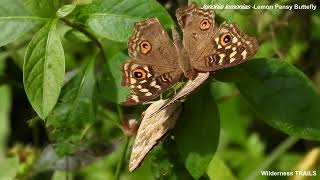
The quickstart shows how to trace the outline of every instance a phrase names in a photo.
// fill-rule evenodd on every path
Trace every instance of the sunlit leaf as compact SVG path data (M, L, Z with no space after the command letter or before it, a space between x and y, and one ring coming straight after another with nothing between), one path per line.
M163 26L169 28L173 25L173 21L168 13L159 3L154 0L111 0L107 1L97 0L91 4L81 10L83 16L87 14L89 18L87 22L90 28L96 33L101 36L111 40L122 42L126 42L130 36L133 30L133 23L146 18L155 17L159 19Z
M40 118L45 119L55 105L59 96L65 72L65 64L64 53L60 39L56 31L56 26L57 20L52 20L42 27L40 31L35 34L30 43L27 49L24 61L23 72L24 85L26 93L31 104L34 109Z
M27 32L45 22L45 19L36 17L26 16L10 16L8 17L0 17L0 27L1 31L0 36L0 47L12 42L21 37Z

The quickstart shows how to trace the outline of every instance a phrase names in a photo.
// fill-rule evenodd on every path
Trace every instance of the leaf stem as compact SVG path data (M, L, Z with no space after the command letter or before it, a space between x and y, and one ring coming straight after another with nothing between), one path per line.
M271 153L254 171L248 176L247 180L252 180L257 179L257 176L259 176L260 172L267 169L267 168L285 152L296 143L299 139L300 138L294 137L289 137L279 145Z
M122 167L124 163L125 158L129 144L130 140L130 137L129 136L125 136L124 148L123 149L121 156L119 160L115 174L115 180L119 180L120 176L120 172Z
M119 123L122 124L123 124L124 118L123 120L123 115L122 108L118 103L117 105L117 109L119 117Z
M83 27L83 25L77 22L74 22L69 20L65 18L60 18L60 20L64 22L67 25L75 29L84 34L90 39L97 44L97 45L101 52L101 54L105 62L107 60L106 56L102 43L97 39L95 35Z

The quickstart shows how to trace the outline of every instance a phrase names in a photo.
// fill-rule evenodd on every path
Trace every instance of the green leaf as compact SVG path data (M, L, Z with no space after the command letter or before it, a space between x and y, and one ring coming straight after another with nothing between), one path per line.
M232 180L236 180L235 176L232 173L230 169L219 156L215 155L213 159L211 161L208 168L207 173L211 180L217 179Z
M188 4L192 4L190 3L194 2L200 5L210 5L214 4L214 0L189 0L188 3Z
M30 15L30 14L25 8L21 0L1 0L0 3L0 16L23 16Z
M0 36L0 47L12 42L21 37L27 32L45 22L46 19L36 17L28 16L10 16L8 17L0 17L0 27L1 31Z
M142 20L141 18L126 16L110 14L92 14L88 20L88 25L94 32L103 37L114 41L125 42L127 42L128 39L131 35L133 31L133 26L136 21Z
M61 99L53 111L48 117L46 126L52 129L51 138L57 142L56 147L57 152L59 155L63 155L72 151L75 145L79 144L85 135L87 131L95 120L95 114L93 102L93 96L95 88L95 74L94 72L95 62L94 58L90 58L90 62L83 68L82 72L77 75L64 86L61 93Z
M129 94L129 89L123 86L121 86L122 77L121 72L121 65L126 61L128 57L124 54L122 53L118 53L112 58L107 62L104 68L104 74L101 79L99 83L99 87L100 87L99 91L103 97L112 102L117 103L123 102L128 94Z
M56 26L57 20L52 20L40 29L40 31L35 34L30 43L27 49L25 56L23 70L23 77L25 90L28 98L33 108L36 112L40 118L45 119L55 105L59 96L64 77L65 71L65 61L63 48L58 34L56 32Z
M10 121L9 117L11 102L11 93L9 87L5 85L6 86L2 85L1 87L0 85L0 100L1 104L0 109L0 160L5 153L7 142L7 136L9 135L10 127ZM5 61L1 61L0 63L4 62Z
M92 2L92 0L73 0L73 3L77 5L85 5L93 3Z
M115 41L126 42L133 30L133 23L142 19L153 17L157 17L163 26L169 29L174 23L168 12L157 1L153 0L112 0L106 1L100 0L96 0L92 2L94 3L80 9L82 17L89 16L89 18L87 22L90 28L96 33L104 37Z
M76 7L76 5L74 4L67 4L69 5L65 5L60 8L57 12L56 14L58 18L59 16L60 18L68 16L69 14L73 12L73 11Z
M175 135L177 144L178 151L180 152L184 160L185 165L187 169L193 177L197 179L203 175L207 170L209 164L212 158L215 153L218 143L219 137L219 132L220 126L218 112L214 99L211 95L210 90L208 85L189 97L184 105L184 110L180 119L177 124Z
M82 7L80 11L82 15L88 15L96 13L110 14L119 15L124 15L132 17L138 17L142 18L157 17L161 23L163 25L168 28L172 28L171 27L174 23L170 15L162 5L160 4L155 0L107 0L109 1L101 0L93 0L93 1L90 5Z
M150 155L147 156L146 161L150 161L152 162L148 165L150 168L154 179L166 179L171 180L188 179L192 179L192 177L186 169L179 155L179 153L176 148L177 147L176 142L174 138L170 138L168 137L165 141L157 146L151 151ZM146 166L143 164L146 162L143 162L142 166Z
M319 140L320 138L320 124L319 120L320 114L320 97L312 83L303 73L293 66L283 61L275 59L255 59L235 67L226 69L215 74L217 78L224 81L231 81L235 82L241 93L258 114L262 117L262 119L275 128L280 130L288 134L303 138Z
M56 12L58 9L60 5L60 1L58 0L40 0L34 1L36 0L24 0L25 7L33 13L34 15L44 17L55 17Z

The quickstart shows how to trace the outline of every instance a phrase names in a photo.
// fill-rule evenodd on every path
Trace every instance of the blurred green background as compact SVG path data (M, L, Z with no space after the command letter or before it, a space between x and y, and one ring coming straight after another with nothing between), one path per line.
M176 22L175 10L188 4L185 0L132 0L111 1L105 0L87 1L76 0L74 1L51 1L63 4L75 3L77 6L66 19L77 22L97 36L104 48L108 63L103 62L101 54L96 57L92 57L97 54L97 44L82 33L60 21L56 28L63 45L66 68L66 79L71 78L78 72L94 73L91 68L96 68L97 89L92 89L93 93L100 90L105 93L97 93L92 104L95 108L83 112L95 113L93 123L88 120L71 134L59 134L59 128L71 128L64 131L68 133L78 124L65 123L62 118L59 123L56 116L49 116L47 124L39 118L31 106L24 91L22 70L25 53L30 40L38 30L34 28L10 43L0 47L0 180L15 179L96 179L115 179L115 172L119 169L120 179L194 179L189 168L184 166L182 160L177 158L170 138L155 148L138 170L133 173L126 171L133 137L129 141L129 149L124 151L124 137L120 128L121 117L117 116L120 108L113 103L119 101L113 91L117 87L117 93L122 92L117 85L111 86L110 79L105 79L107 74L120 75L117 68L126 58L127 27L132 33L132 26L127 26L131 22L156 15L167 30ZM212 121L220 124L220 136L213 143L218 146L216 152L205 172L196 179L289 179L285 176L269 177L261 176L261 170L288 172L296 170L317 170L317 177L288 177L292 179L319 179L319 142L302 139L288 135L270 126L256 111L241 93L235 84L224 80L224 73L231 74L227 71L217 75L217 79L207 83L207 97L213 96L221 119ZM300 1L296 0L247 0L241 1L229 0L213 1L199 0L198 3L207 4L313 4L318 6L316 10L238 10L216 10L216 20L220 23L226 20L237 24L242 31L257 38L260 48L254 58L276 59L291 64L304 73L313 84L318 94L320 86L320 2L308 0ZM25 15L31 12L43 17L55 16L55 11L36 12L37 8L32 5L32 0L20 1L0 0L0 17ZM108 19L101 19L110 22L103 25L97 23L100 19L91 16L92 13L108 13L128 16L130 20L124 18L123 21ZM139 117L145 106L121 109L129 117ZM58 141L58 154L69 155L70 165L67 157L57 157L56 153L48 149L48 144ZM84 143L78 139L86 135L90 138ZM214 131L215 127L208 127L206 131ZM86 124L92 123L88 132ZM96 66L92 63L93 59L97 59ZM119 31L116 36L110 32ZM41 154L45 146L47 151ZM307 118L302 123L309 123ZM75 79L71 84L80 81ZM5 24L0 21L1 28ZM63 171L69 168L73 171ZM320 120L320 116L313 118ZM123 161L119 168L119 161ZM62 90L64 94L68 89ZM57 102L63 102L62 98ZM120 31L124 32L123 37Z

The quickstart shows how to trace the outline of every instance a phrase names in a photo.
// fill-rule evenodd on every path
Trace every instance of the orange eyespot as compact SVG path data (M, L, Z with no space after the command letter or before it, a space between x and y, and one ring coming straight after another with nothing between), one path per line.
M147 41L142 41L139 46L140 46L141 53L144 54L148 54L146 53L150 52L151 48L152 48L151 44Z
M146 74L144 70L140 69L135 69L135 71L134 69L132 73L134 78L138 79L142 79L146 77Z
M207 19L205 19L201 21L200 25L200 29L202 30L206 30L210 28L211 26L211 22Z
M226 45L230 42L231 42L232 39L230 34L228 33L224 34L223 34L220 39L220 41L221 45L225 46Z

